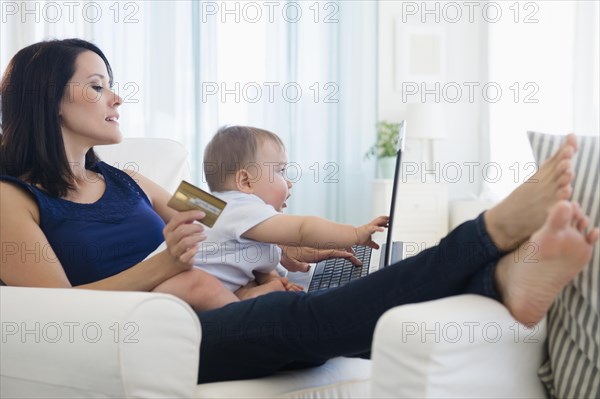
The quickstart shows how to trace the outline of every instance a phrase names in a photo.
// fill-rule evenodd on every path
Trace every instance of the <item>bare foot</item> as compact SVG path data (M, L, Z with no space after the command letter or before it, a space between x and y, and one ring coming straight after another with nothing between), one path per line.
M578 205L567 201L561 201L553 206L547 219L543 225L531 238L512 253L505 256L500 260L496 269L496 281L504 303L515 319L526 325L536 324L545 316L555 297L583 268L591 258L594 244L598 239L600 233L597 227L585 235L588 219L582 213Z
M571 160L577 148L575 136L571 133L555 154L544 162L533 176L514 190L507 198L484 214L486 226L492 240L500 250L507 251L516 248L542 226L547 217L549 211L557 201L570 198L571 192L571 185L574 175L571 169Z
M263 284L258 285L254 284L249 284L235 291L235 295L241 300L253 298L272 292L279 291L286 291L286 290L283 284L280 280L271 280Z

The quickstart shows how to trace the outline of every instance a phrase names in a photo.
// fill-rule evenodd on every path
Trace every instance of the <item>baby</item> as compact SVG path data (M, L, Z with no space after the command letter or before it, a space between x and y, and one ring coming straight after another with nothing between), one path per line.
M359 227L334 223L318 217L284 215L282 212L291 193L292 183L284 177L287 160L285 146L276 134L257 128L241 126L233 126L220 129L205 149L204 160L204 171L208 185L213 194L227 202L227 206L214 227L207 231L207 238L201 245L196 257L196 266L218 277L228 288L234 292L256 278L258 284L281 279L274 269L279 264L281 249L276 245L307 246L319 248L346 248L356 244L377 247L371 239L372 234L387 225L388 217L379 217L369 224ZM260 294L268 291L270 287L259 286L253 292Z
M368 224L357 227L332 222L318 217L286 215L282 213L291 194L292 183L284 177L287 160L285 146L276 134L257 128L241 126L222 127L206 147L204 155L204 171L208 185L213 194L228 203L213 228L206 228L207 239L201 243L195 259L195 270L202 270L216 277L241 300L278 290L302 291L302 288L281 277L276 271L281 255L280 246L324 248L347 248L353 245L367 245L373 248L379 248L371 239L373 233L384 230L388 223L388 216L380 216ZM169 291L176 295L187 288L172 284ZM257 286L247 285L252 281L256 282Z

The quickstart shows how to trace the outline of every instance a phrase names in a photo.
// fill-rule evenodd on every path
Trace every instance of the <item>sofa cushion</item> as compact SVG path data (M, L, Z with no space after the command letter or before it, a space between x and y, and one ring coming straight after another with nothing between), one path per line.
M371 361L362 359L334 358L321 366L304 370L299 370L279 373L273 376L250 380L209 383L199 385L195 397L202 398L268 398L272 397L283 398L365 398L371 396L369 391L370 387Z
M531 330L517 322L500 302L477 295L460 295L432 301L400 306L386 312L378 321L375 332L372 354L373 363L371 396L377 398L540 398L544 396L544 389L535 372L544 359L543 348L546 336L546 324L544 320Z
M197 378L201 332L198 317L186 303L170 295L154 293L101 291L76 289L0 287L0 318L2 326L2 339L0 343L0 398L59 398L112 397L117 398L166 397L193 398Z
M160 138L124 138L121 143L115 145L99 146L94 148L99 157L106 163L121 170L130 169L143 175L159 185L169 192L174 192L182 179L191 181L191 174L188 162L188 152L182 144L173 140Z
M600 244L596 243L592 260L561 293L556 299L548 314L548 358L539 370L539 374L551 397L587 398L600 398L600 335L598 331L600 323ZM600 226L599 202L599 140L596 136L578 137L578 150L573 161L575 176L572 199L580 203L585 214L589 216L591 226ZM529 138L537 164L540 164L556 150L565 137L548 135L529 131Z

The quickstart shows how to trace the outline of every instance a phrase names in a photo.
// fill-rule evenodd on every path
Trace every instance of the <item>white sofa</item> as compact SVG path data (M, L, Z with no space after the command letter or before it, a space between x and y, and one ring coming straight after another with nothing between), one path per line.
M0 343L0 398L61 397L114 397L125 398L148 397L190 398L261 397L319 398L332 397L544 397L545 393L536 376L536 371L544 356L545 322L533 331L526 330L511 317L504 307L492 300L477 296L465 295L392 309L381 318L376 329L372 351L372 360L336 358L317 368L280 373L266 378L196 385L202 326L189 306L173 296L153 293L103 292L89 290L0 287L0 318L2 335ZM101 150L101 155L108 163L122 165L134 162L141 172L172 191L182 177L188 175L185 148L173 141L157 139L129 139L118 145Z

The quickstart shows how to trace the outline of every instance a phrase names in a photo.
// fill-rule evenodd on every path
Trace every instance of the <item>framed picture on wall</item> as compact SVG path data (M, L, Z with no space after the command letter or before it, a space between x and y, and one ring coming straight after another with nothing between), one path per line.
M403 23L401 18L397 18L395 22L395 52L394 56L395 62L395 91L400 92L413 89L415 84L420 88L422 83L427 83L428 88L437 81L443 84L445 78L446 64L446 38L445 29L440 26L418 25L410 25Z

